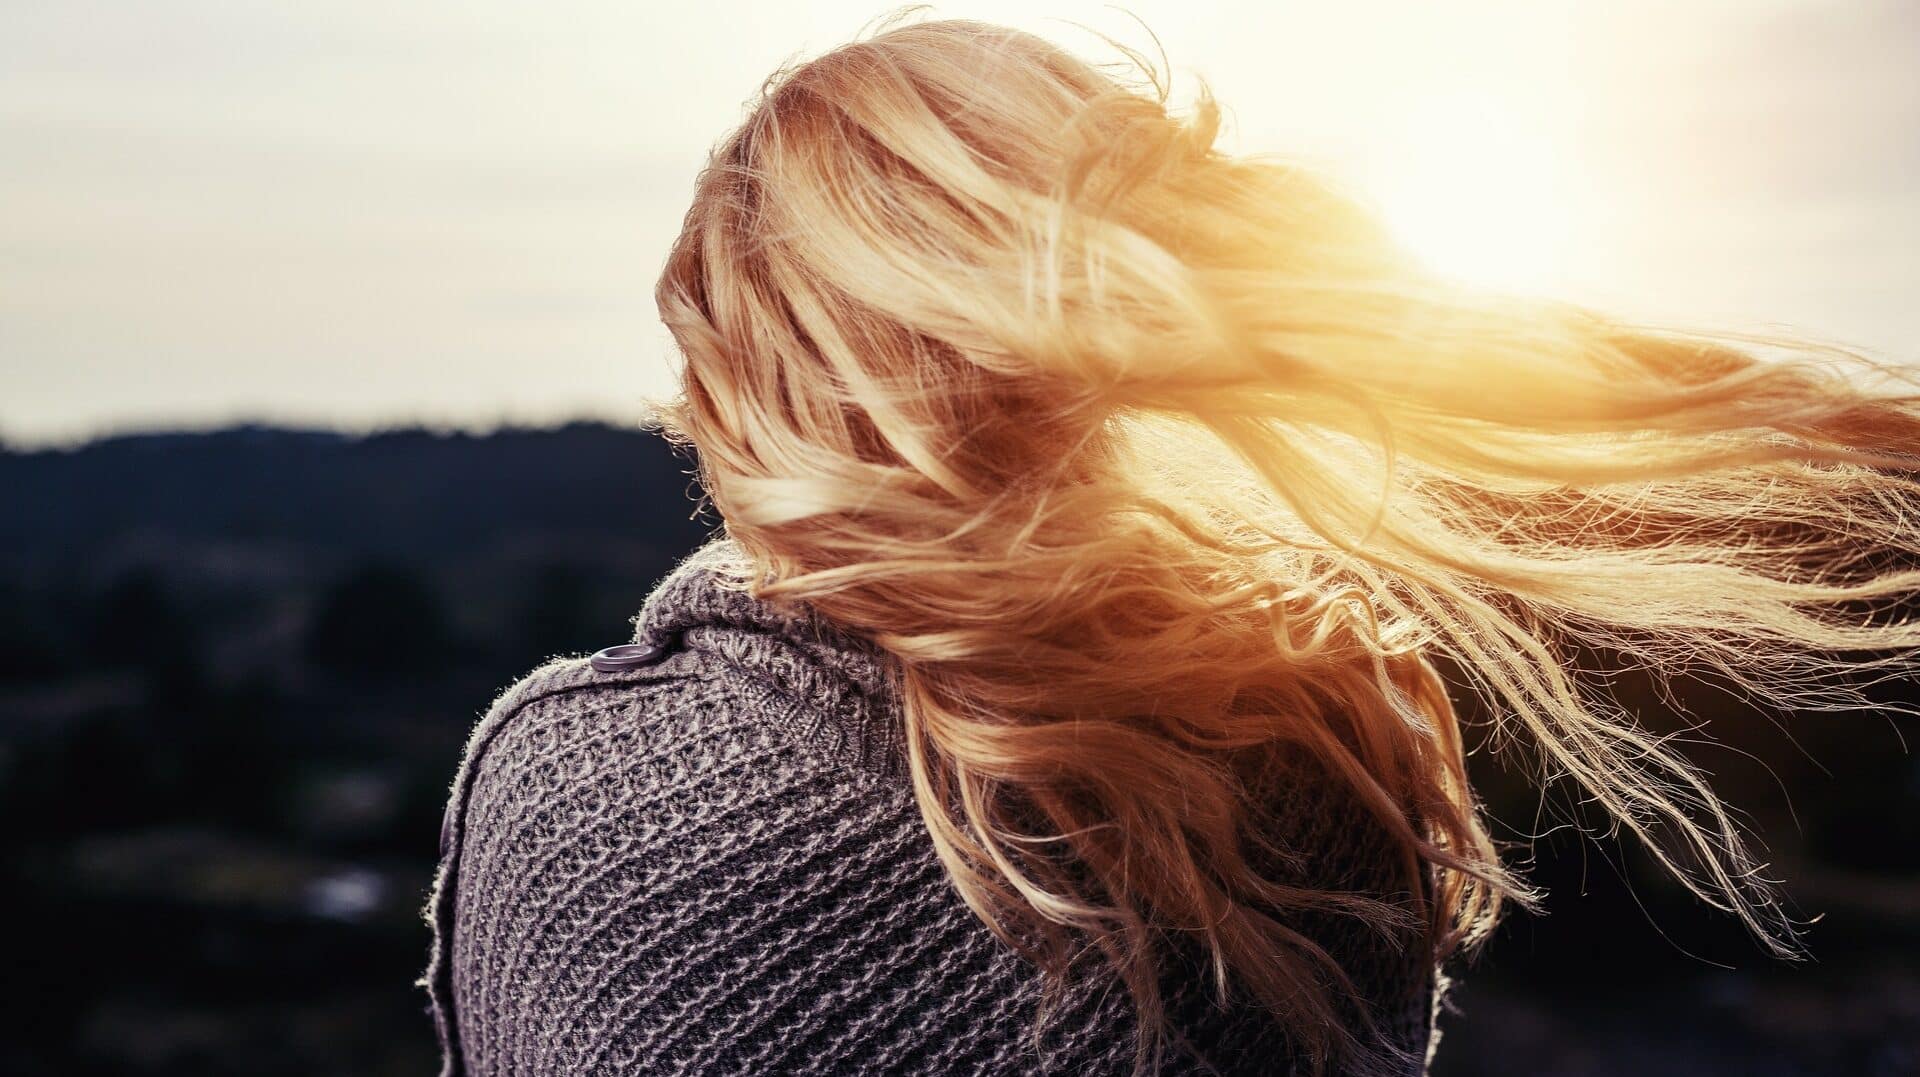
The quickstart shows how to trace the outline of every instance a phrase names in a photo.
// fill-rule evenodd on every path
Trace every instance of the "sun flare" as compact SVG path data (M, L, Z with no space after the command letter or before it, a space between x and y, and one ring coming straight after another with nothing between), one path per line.
M1572 214L1566 177L1551 127L1526 114L1526 103L1478 91L1431 96L1405 115L1402 128L1391 141L1375 183L1384 215L1404 245L1436 270L1478 285L1524 290L1548 287L1565 270Z

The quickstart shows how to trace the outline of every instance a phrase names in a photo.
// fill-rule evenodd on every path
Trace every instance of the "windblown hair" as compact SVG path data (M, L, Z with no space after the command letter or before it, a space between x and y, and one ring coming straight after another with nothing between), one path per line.
M897 656L913 787L937 852L973 912L1063 982L1079 945L1120 976L1140 1016L1142 1066L1156 1063L1167 1033L1160 972L1175 936L1202 944L1217 992L1240 991L1271 1009L1317 1065L1362 1073L1398 1061L1372 1037L1336 960L1288 923L1292 912L1332 909L1425 948L1437 963L1485 938L1505 902L1538 897L1503 865L1468 783L1450 687L1478 699L1496 745L1517 743L1599 803L1700 897L1744 920L1775 953L1794 954L1799 936L1732 817L1693 765L1610 696L1604 678L1571 660L1576 649L1624 653L1658 675L1706 670L1764 703L1795 710L1864 706L1860 674L1912 668L1920 629L1899 604L1916 590L1916 394L1908 376L1853 351L1801 341L1638 327L1574 305L1480 292L1426 271L1337 180L1296 162L1217 151L1219 109L1205 88L1176 116L1160 73L1123 45L1135 80L1025 33L970 21L899 22L771 77L744 123L714 150L655 294L684 357L684 389L658 416L667 436L694 449L706 494L761 570L757 594L803 601ZM1254 868L1268 826L1256 776L1303 756L1334 778L1396 839L1411 903L1288 885Z

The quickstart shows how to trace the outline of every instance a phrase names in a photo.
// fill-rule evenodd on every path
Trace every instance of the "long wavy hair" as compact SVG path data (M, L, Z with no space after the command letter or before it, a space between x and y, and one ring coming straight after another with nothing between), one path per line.
M1442 961L1485 938L1505 902L1538 899L1490 841L1468 780L1451 692L1477 696L1496 745L1519 744L1581 788L1704 900L1741 918L1773 952L1795 954L1798 934L1734 820L1694 765L1625 710L1574 652L1621 651L1657 674L1711 670L1759 701L1794 710L1864 706L1861 674L1912 668L1920 626L1899 611L1916 586L1916 397L1910 376L1850 350L1803 341L1637 326L1573 305L1479 291L1426 272L1336 178L1286 158L1234 156L1214 148L1221 112L1204 86L1182 113L1145 56L1097 66L1031 34L971 21L896 21L769 79L742 125L714 149L656 290L659 310L684 356L683 393L660 406L659 426L695 454L706 495L759 567L758 595L803 601L897 657L912 785L934 845L962 899L1001 937L1064 983L1076 953L1103 956L1140 1014L1140 1065L1156 1065L1168 1033L1161 976L1174 937L1200 944L1219 998L1237 990L1273 1011L1315 1067L1362 1073L1394 1064L1335 958L1288 923L1307 909L1354 917ZM1339 784L1393 837L1408 900L1294 885L1257 868L1271 822L1257 775L1304 757Z

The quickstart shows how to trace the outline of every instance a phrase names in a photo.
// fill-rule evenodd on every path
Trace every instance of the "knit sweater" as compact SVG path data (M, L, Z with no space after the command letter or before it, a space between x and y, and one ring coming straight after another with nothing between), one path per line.
M1030 1035L1043 984L1039 971L991 934L962 902L937 859L906 775L895 666L883 650L828 623L803 604L770 602L722 584L715 569L743 562L738 544L721 537L696 550L655 587L635 620L634 641L661 647L657 661L603 673L582 657L551 661L505 691L473 731L447 807L439 869L428 908L434 939L425 978L447 1077L519 1074L1129 1074L1137 1030L1127 994L1113 981L1088 980L1050 1015L1037 1042ZM1422 956L1347 918L1325 914L1292 923L1343 963L1393 1043L1426 1057L1442 980ZM1178 1041L1160 1073L1286 1074L1294 1067L1286 1036L1266 1014L1212 1003L1200 969L1170 968L1168 1009ZM1392 896L1388 839L1328 782L1287 792L1296 847L1318 850L1308 882Z

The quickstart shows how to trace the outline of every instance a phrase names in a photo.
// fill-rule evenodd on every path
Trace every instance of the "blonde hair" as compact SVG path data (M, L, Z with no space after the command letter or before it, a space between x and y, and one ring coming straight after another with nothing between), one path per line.
M771 77L746 121L715 149L657 287L658 308L684 354L684 392L659 415L667 435L694 448L707 495L764 573L758 594L803 601L897 656L914 794L956 890L988 926L1064 982L1078 936L1122 979L1141 1018L1140 1063L1156 1064L1167 1030L1159 980L1171 932L1203 943L1220 997L1237 983L1280 1018L1312 1064L1361 1073L1406 1061L1377 1040L1332 956L1288 925L1291 913L1330 909L1423 947L1436 963L1484 938L1506 900L1534 901L1483 830L1441 664L1487 705L1497 741L1530 744L1547 769L1570 777L1703 899L1743 919L1776 953L1792 954L1798 939L1739 829L1695 767L1608 697L1604 678L1571 662L1574 647L1620 650L1657 672L1710 668L1761 701L1797 709L1864 705L1856 672L1910 668L1920 627L1888 610L1916 587L1915 393L1900 373L1830 345L1636 327L1577 306L1480 292L1424 272L1337 181L1300 164L1215 150L1220 111L1204 87L1181 118L1149 62L1121 47L1147 79L1132 83L1032 35L971 21L896 24ZM1252 776L1303 756L1345 787L1395 840L1410 900L1286 885L1251 866L1268 820Z

